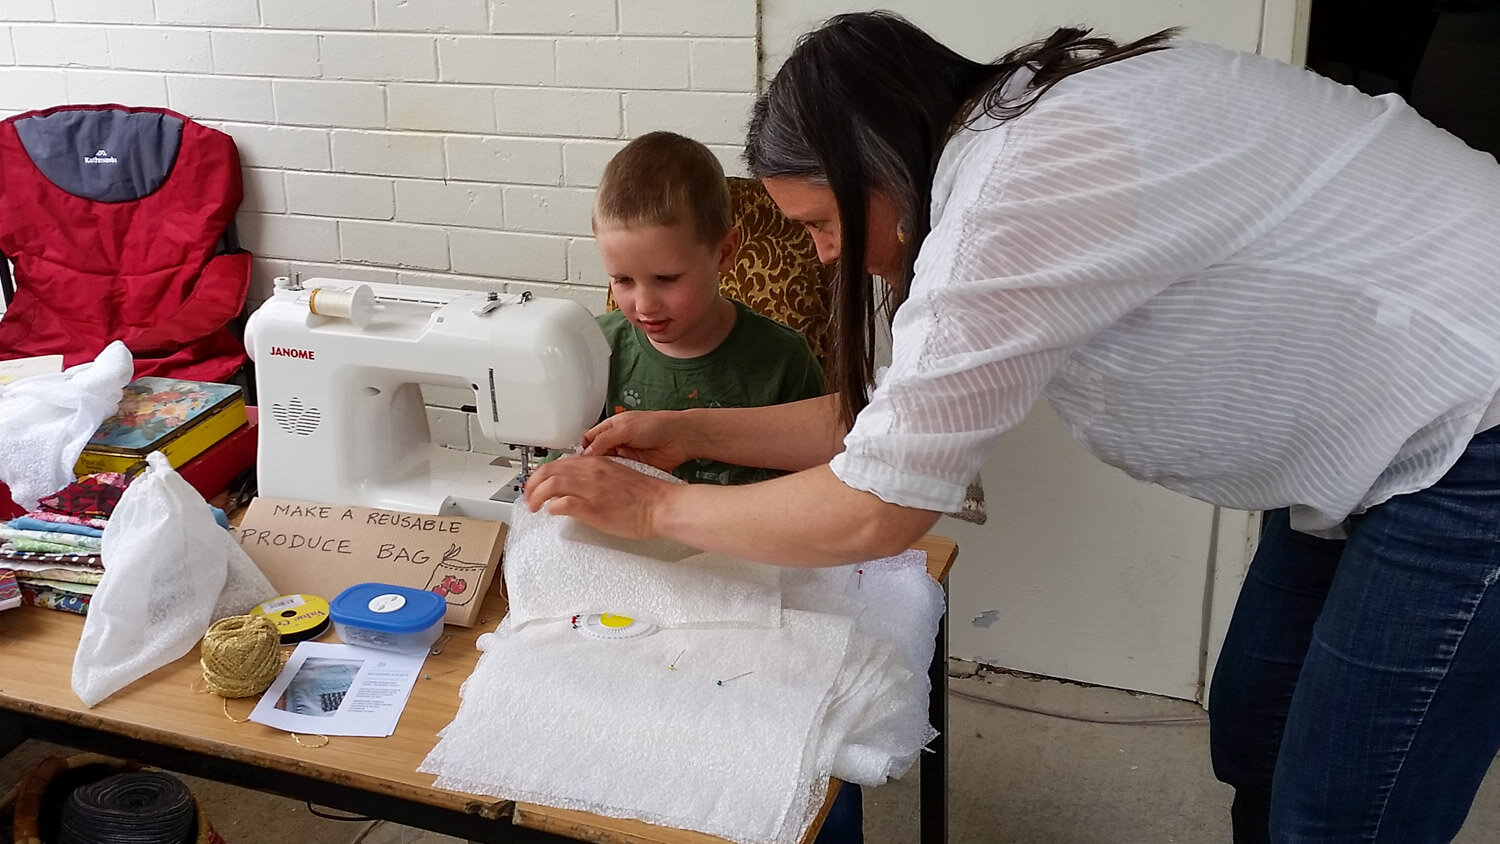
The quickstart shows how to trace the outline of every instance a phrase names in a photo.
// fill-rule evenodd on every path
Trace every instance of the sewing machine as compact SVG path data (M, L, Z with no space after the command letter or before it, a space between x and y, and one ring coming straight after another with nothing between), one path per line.
M497 294L318 278L304 282L278 277L274 295L250 316L245 343L254 362L260 405L258 483L261 496L508 521L510 509L534 457L550 449L572 449L602 412L608 374L609 347L590 312L576 302L519 294ZM496 446L510 446L517 459L444 448L432 442L422 384L470 391L481 435Z

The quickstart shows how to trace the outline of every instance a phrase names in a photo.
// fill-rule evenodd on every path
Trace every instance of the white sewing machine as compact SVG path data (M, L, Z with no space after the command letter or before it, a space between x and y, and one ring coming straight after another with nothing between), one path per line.
M590 312L575 302L516 294L505 295L320 278L299 282L279 277L274 295L249 317L245 342L254 362L260 409L257 485L262 496L506 521L535 449L570 449L599 417L607 388L609 347ZM495 445L512 446L519 460L445 448L432 442L421 385L455 387L471 392L481 434Z

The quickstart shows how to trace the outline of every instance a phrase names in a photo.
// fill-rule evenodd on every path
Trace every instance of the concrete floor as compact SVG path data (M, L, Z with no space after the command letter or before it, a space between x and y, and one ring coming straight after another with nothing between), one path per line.
M969 667L955 662L956 675L950 681L950 843L955 844L1155 844L1228 841L1229 789L1213 780L1208 763L1206 726L1201 708L1187 702L1049 680L992 673L972 674ZM457 839L385 823L338 821L314 816L303 803L189 777L189 785L228 844L261 844L276 841L315 844L463 844ZM867 844L908 844L918 839L918 779L915 769L903 779L865 792ZM1458 841L1467 844L1500 840L1500 778L1489 778ZM0 760L0 795L42 757L67 750L31 741Z

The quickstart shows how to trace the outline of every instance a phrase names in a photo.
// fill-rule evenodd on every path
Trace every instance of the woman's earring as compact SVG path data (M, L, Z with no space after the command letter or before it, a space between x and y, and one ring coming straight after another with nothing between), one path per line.
M904 226L898 226L896 230L896 238L899 244L904 246L907 242L907 235Z

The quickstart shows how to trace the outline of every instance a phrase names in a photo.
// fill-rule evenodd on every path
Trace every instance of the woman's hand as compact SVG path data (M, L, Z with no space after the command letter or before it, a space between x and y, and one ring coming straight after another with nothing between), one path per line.
M618 456L645 463L669 472L696 455L689 453L684 444L690 441L682 413L671 411L629 411L606 418L583 435L583 455Z
M654 519L657 509L678 485L649 476L604 457L583 456L561 458L538 467L525 484L525 501L533 512L546 502L552 514L571 516L604 532L626 538L641 539L656 535Z

